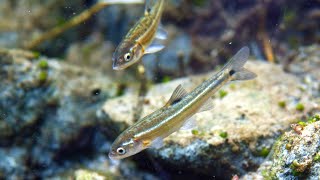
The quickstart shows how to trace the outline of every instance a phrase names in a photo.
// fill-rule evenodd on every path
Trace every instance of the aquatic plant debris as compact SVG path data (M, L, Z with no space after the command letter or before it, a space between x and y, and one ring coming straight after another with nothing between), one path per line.
M160 26L159 26L162 14L165 4L165 0L146 0L145 11L144 16L131 28L127 34L120 43L116 49L112 57L113 65L113 70L122 70L141 60L142 56L146 54L154 53L162 50L165 46L158 40L164 40L167 38L167 34L165 30Z
M230 60L219 72L205 81L191 92L189 94L180 84L175 90L167 103L163 107L138 121L119 135L110 148L109 157L112 159L120 159L128 157L137 153L147 148L152 147L159 148L163 146L163 139L179 129L190 129L196 126L194 118L192 117L195 113L210 110L212 107L211 96L222 87L222 86L230 81L239 80L249 80L255 78L255 74L247 70L243 67L247 61L249 54L249 47L244 47L237 53ZM223 134L223 137L227 137L227 134Z
M31 40L26 42L23 46L24 48L29 49L34 49L42 43L47 40L52 39L56 37L69 29L78 25L82 23L87 20L106 7L106 6L116 4L141 4L145 1L141 0L99 0L99 2L98 2L88 9L84 11L78 15L74 17L73 18L62 25L59 25L48 31Z

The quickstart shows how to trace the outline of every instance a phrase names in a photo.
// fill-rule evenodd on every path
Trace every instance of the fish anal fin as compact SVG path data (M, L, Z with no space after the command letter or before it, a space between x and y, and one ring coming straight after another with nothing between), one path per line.
M201 107L198 111L199 112L207 111L213 109L213 107L214 107L212 102L210 98L209 100L206 101Z
M157 137L159 138L154 139L151 144L151 147L154 148L158 149L162 147L164 145L163 140L161 137Z
M183 88L181 84L178 86L177 87L172 94L169 100L166 104L165 106L167 106L167 107L172 105L180 101L183 97L187 95L187 91Z
M194 128L195 126L196 128L197 123L196 125L196 120L194 116L191 117L185 121L185 122L181 128L179 129L182 130L189 130Z

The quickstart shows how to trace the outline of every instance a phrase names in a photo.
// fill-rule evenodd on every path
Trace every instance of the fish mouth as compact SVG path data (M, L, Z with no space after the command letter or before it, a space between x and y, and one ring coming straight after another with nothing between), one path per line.
M112 66L113 70L121 70L120 66L116 64L118 63L115 62L117 62L115 58L112 58L112 62L113 60Z
M113 66L113 70L121 70L124 69L119 66Z
M127 62L124 62L124 60L113 58L112 61L113 59L112 68L113 66L113 70L121 70L125 69L134 64L138 62L141 58L134 58L131 60Z
M117 160L118 159L115 153L111 152L110 151L108 155L111 160Z
M113 60L113 62L112 66L113 70L122 70L126 68L127 67L129 66L125 64L123 65L119 65L116 60Z

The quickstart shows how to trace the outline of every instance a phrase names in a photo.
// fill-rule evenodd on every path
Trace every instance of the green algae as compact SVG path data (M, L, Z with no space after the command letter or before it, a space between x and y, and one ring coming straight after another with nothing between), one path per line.
M263 157L267 157L269 155L270 151L270 149L266 147L264 147L260 150L259 155L259 156Z
M313 123L319 121L320 121L320 115L318 114L317 114L313 116L308 118L307 122L309 123Z
M308 124L307 123L303 121L298 121L300 122L296 123L303 127L307 126Z
M38 59L40 57L41 53L36 51L35 51L33 52L32 52L35 59Z
M41 59L38 63L38 67L41 69L46 70L44 69L48 69L49 66L47 60L43 59Z
M316 162L320 162L320 152L319 152L315 155L314 160Z
M228 93L228 92L224 90L221 90L217 93L219 93L219 96L221 99L225 97Z
M166 83L171 81L171 78L168 76L164 76L161 81L162 83Z
M292 175L297 176L301 176L303 171L302 172L301 167L302 165L296 160L295 160L291 163L290 167L292 171Z
M305 108L303 104L302 103L298 103L295 108L297 111L303 111Z
M279 101L278 104L279 107L284 108L286 107L286 102L284 101Z
M191 133L195 136L204 136L205 134L205 132L204 131L200 131L196 129L193 129L192 131L191 129Z
M230 84L230 86L229 86L231 90L235 90L236 88L235 84Z
M48 77L48 73L45 71L40 71L40 73L38 75L38 80L41 82L46 82Z
M199 131L194 129L190 132L194 135L199 135Z
M224 132L220 132L219 135L221 138L227 138L228 137L228 133L223 131Z

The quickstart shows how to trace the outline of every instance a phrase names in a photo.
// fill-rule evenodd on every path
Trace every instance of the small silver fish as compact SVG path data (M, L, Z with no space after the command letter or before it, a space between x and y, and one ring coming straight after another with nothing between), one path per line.
M188 94L180 84L174 91L170 99L163 107L143 118L120 134L114 142L110 150L109 155L110 159L121 159L135 154L149 147L160 148L163 144L163 139L179 129L189 129L195 127L195 120L191 117L196 113L212 109L212 104L210 101L210 97L227 82L235 80L249 80L255 78L257 75L247 70L243 67L247 60L249 53L249 47L243 47L222 69L222 70L201 84Z
M163 40L167 38L167 32L160 27L159 28L160 21L164 6L166 0L146 0L145 14L134 26L128 33L116 49L114 53L112 58L113 64L113 70L121 70L126 68L137 62L141 59L143 55L157 52L163 49L165 47L161 43L157 43L156 40Z

